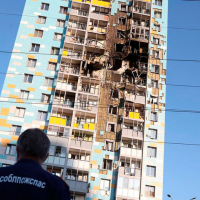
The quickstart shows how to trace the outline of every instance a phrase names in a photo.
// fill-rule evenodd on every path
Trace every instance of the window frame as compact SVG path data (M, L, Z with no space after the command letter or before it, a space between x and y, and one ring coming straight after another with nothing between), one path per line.
M156 140L157 138L158 130L157 129L153 129L149 128L148 131L149 132L151 133L149 134L147 134L147 136L148 138ZM155 139L153 136L152 131L153 131L157 132L155 134Z
M157 148L156 147L148 146L147 149L147 157L154 158L158 157L157 156ZM154 156L152 152L153 148L155 150L155 154Z
M16 125L12 125L11 130L12 135L16 135L19 136L20 135L22 126ZM18 132L17 129L20 128L20 131ZM12 130L15 129L15 131ZM18 133L19 133L20 134L15 134Z
M60 52L60 48L56 47L51 47L51 55L57 55L58 56ZM59 51L57 52L55 54L55 51Z
M155 0L155 5L158 6L162 6L162 2L163 4L162 0ZM161 5L159 5L159 2L161 2Z
M113 168L112 164L113 164L112 160L110 159L103 158L102 169L107 170L112 170ZM106 161L106 167L104 169L104 165ZM110 165L110 168L107 166L108 165ZM110 162L110 163L109 164L109 162Z
M30 91L24 90L20 90L19 98L24 100L28 100L29 99ZM24 97L24 93L27 93L27 98L24 98ZM21 96L22 96L23 96L22 98ZM22 94L23 95L21 95L21 94Z
M42 2L40 8L40 10L47 11L49 10L50 4ZM45 7L44 8L44 9L41 8ZM46 8L47 5L47 10Z
M50 103L51 96L52 95L43 93L41 94L41 98L40 102L43 103ZM48 95L48 100L45 101L45 99ZM44 101L42 101L43 98L43 94L45 96L44 99Z
M64 28L65 26L65 20L59 19L57 19L56 26L58 27ZM63 26L60 26L60 22L63 22ZM59 26L58 25L59 22Z
M54 35L54 40L58 41L62 41L63 34L55 32ZM57 35L60 35L61 37L61 39L57 39Z
M44 86L49 87L53 87L54 81L54 79L52 78L45 77L44 84ZM52 80L52 84L50 85L49 86L49 81ZM45 84L46 81L48 84Z
M156 177L156 166L152 166L148 165L146 167L146 176L152 177ZM154 170L151 169L154 168ZM151 173L154 172L153 174ZM149 169L149 170L148 171L148 169ZM147 174L147 172L148 172L148 173Z
M47 119L47 115L49 114L45 111L38 110L37 116L36 120L39 121L46 121ZM45 119L43 118L44 116L43 116L45 113ZM40 118L39 116L40 113Z
M152 43L155 45L161 45L161 38L157 37L154 36L153 39ZM153 42L156 40L158 40L158 43Z
M162 28L161 24L155 24L154 22L154 28L153 26L154 31L161 32L161 26ZM159 26L159 30L157 30L158 28Z
M15 156L16 153L16 145L12 144L7 144L5 152L6 155ZM11 148L15 148L14 150L14 154L12 153L13 149ZM9 149L8 150L8 148L9 148ZM7 153L7 151L8 151L8 152Z
M40 44L33 43L32 42L30 51L33 52L39 52L40 48Z
M42 15L38 16L37 21L37 23L41 24L45 24L46 22L47 17L45 16L40 16ZM43 20L45 22L40 22ZM42 20L41 21L41 19L42 19Z
M23 76L23 82L25 83L32 84L33 82L33 75L31 74L26 74L26 72ZM31 82L29 82L29 78L32 77ZM28 79L27 77L28 75ZM26 81L25 79L26 77Z
M158 19L162 19L162 11L156 11L155 9L154 13L154 17ZM157 16L159 13L159 17Z
M48 62L47 69L47 70L54 71L55 71L57 67L57 63L52 62ZM52 65L53 64L55 64L55 69L51 69ZM49 67L50 65L51 67Z
M68 7L65 7L65 6L60 6L59 11L60 14L65 14L66 15L68 13ZM65 10L66 10L66 11ZM65 12L64 11L65 11Z
M151 197L155 197L155 186L145 185L145 196ZM151 194L151 188L153 188L154 192L153 191L153 195L149 195ZM148 186L148 190L147 192L147 188Z
M35 29L35 31L34 31L34 37L37 37L37 38L43 38L43 33L45 32L43 30L40 30L40 29ZM40 34L42 34L40 35ZM40 36L41 36L41 37Z
M37 59L28 58L26 66L31 68L35 68L37 63ZM33 67L32 65L34 62L35 60L35 65ZM31 63L30 67L29 64L29 63Z
M116 128L116 124L117 123L108 121L107 123L106 130L108 132L115 132L116 134L116 130L117 126ZM114 125L114 131L109 131L109 127L108 126L110 125ZM111 127L111 129L112 129L112 128Z
M116 106L109 105L108 112L110 115L117 115L118 113L118 107ZM113 109L116 109L116 114L113 114Z
M18 107L16 107L14 115L14 117L24 118L25 112L26 112L26 108ZM23 111L23 116L20 116L20 113L22 109ZM16 114L17 110L19 110L18 113L19 114Z
M109 191L110 191L110 188L111 180L107 179L101 179L100 182L100 190ZM109 188L107 190L105 187L105 181L108 181L109 183ZM102 185L102 180L103 182L103 188L101 187Z

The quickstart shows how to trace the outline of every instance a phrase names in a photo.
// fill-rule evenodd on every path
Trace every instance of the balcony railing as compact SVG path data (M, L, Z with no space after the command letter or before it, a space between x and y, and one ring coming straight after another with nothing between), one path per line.
M130 119L133 119L144 120L144 112L142 111L125 111L124 117L126 117Z
M128 102L129 101L137 103L144 104L145 102L145 94L140 94L142 93L138 94L133 94L127 93L125 94L125 98Z
M67 36L66 37L65 42L67 42L79 44L84 44L84 38L79 37Z
M141 170L136 168L124 167L119 167L119 175L125 175L137 177L139 178L141 175Z
M148 15L150 15L151 10L146 8L142 8L141 6L134 6L133 8L133 12L136 13Z
M86 138L76 139L71 139L70 143L70 147L73 148L83 149L92 150L92 137L90 137L87 139L91 141L89 141L83 140Z
M66 99L54 99L53 104L53 105L57 106L61 106L70 108L74 108L74 100Z
M71 126L71 121L69 117L67 116L55 117L57 116L51 116L50 119L49 123L51 124L65 126Z
M75 128L83 129L87 130L94 131L95 127L95 123L79 123L78 121L74 121L73 126Z
M86 30L87 24L78 22L68 22L68 27L76 29Z
M124 137L133 138L137 138L142 140L143 138L143 134L142 130L133 129L129 128L123 128L122 131L122 136Z
M106 34L107 28L106 27L94 26L92 26L92 25L88 27L88 31L93 32L99 33L102 34Z
M65 90L76 91L77 89L77 85L73 83L69 83L61 82L58 81L56 85L56 88L59 89Z
M110 2L105 1L101 0L103 1L99 0L93 0L92 3L94 5L101 6L109 8L111 4Z
M51 155L46 159L45 164L52 164L61 165L65 165L65 160L66 158L65 157L57 156L51 156Z
M79 75L80 69L81 68L77 66L77 67L70 66L64 65L60 65L60 70L59 71L63 73L66 73Z
M71 9L70 12L70 14L74 15L78 15L82 16L87 17L89 13L87 10L81 10L75 9Z
M90 93L91 94L98 95L99 93L99 85L86 85L82 84L84 85L79 85L79 92Z
M88 169L86 170L90 169L90 162L88 161L78 160L72 159L68 159L67 163L67 167L73 168Z
M71 191L75 191L83 193L87 193L88 185L88 183L87 182L79 181L65 179L67 180L65 180L66 182L69 186Z
M89 5L91 1L87 0L72 0L76 2L89 3Z
M87 39L86 44L87 46L101 48L105 48L105 41L101 41L93 39Z
M78 51L68 50L63 50L62 56L67 57L74 59L82 59L82 51Z
M84 102L79 101L81 102L78 102L76 108L79 109L88 111L97 112L97 105L93 104L92 104L88 102L82 101Z
M135 19L131 20L131 22L132 26L136 26L147 27L148 29L149 25L149 21L145 21L136 19Z
M125 147L121 147L121 155L129 156L132 157L136 157L141 158L142 156L142 150L141 149L137 149Z

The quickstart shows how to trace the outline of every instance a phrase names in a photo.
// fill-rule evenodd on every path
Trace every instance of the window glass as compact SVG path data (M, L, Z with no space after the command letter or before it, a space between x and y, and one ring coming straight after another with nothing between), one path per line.
M55 146L50 146L49 153L49 155L54 156L55 154Z

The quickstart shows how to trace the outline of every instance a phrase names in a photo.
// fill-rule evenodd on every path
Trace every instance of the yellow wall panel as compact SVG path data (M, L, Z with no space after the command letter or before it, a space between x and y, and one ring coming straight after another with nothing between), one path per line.
M8 116L9 114L9 108L2 108L0 114L1 115Z
M43 73L41 72L35 72L35 75L39 76L43 76Z
M34 88L28 87L27 90L30 91L35 92L36 89Z
M27 58L30 58L35 59L35 56L33 55L27 55Z
M97 149L94 149L94 153L101 154L101 150Z
M0 119L0 126L4 127L11 128L12 125L7 123L7 120L5 119Z
M12 84L8 84L7 87L10 88L16 88L16 85Z
M5 146L3 147L7 146L7 144L11 142L11 139L2 139L1 146Z
M34 34L31 33L30 32L28 36L30 37L34 37Z
M51 59L48 61L57 63L57 59Z
M99 190L100 188L100 186L94 186L94 190Z
M17 99L16 102L19 103L24 103L24 100L21 99Z
M10 94L9 97L10 98L12 98L17 99L18 97L18 95L14 95Z
M96 165L97 165L97 161L93 160L91 160L91 164Z
M17 141L19 136L13 136L12 135L11 140Z

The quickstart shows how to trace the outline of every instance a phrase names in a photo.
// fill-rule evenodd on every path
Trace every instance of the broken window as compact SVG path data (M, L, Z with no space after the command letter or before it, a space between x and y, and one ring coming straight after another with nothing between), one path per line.
M115 132L116 127L115 123L109 122L107 123L107 127L106 131L109 132Z
M110 104L109 109L109 114L116 115L117 113L117 107L111 106Z
M110 170L112 170L112 160L107 159L103 159L103 169Z
M160 58L160 54L158 50L153 50L153 58L157 58L156 59Z
M152 65L151 70L152 73L160 74L159 73L160 69L159 71L160 66L158 65Z
M151 84L152 88L158 88L158 81L156 80L151 80Z
M158 97L152 96L150 96L150 104L158 104Z
M126 23L126 18L124 17L119 17L118 19L118 23L121 25L125 25Z
M117 38L122 39L123 39L127 36L125 36L125 31L117 30Z
M111 98L115 98L118 99L119 97L119 93L117 89L113 90L111 92Z
M153 29L158 32L162 31L161 30L161 25L159 24L154 24L154 28Z
M129 6L120 4L119 9L121 12L127 12L128 8L128 7Z
M154 14L155 18L162 18L162 12L160 11L155 11Z
M151 112L150 115L150 121L152 121L157 122L158 120L158 113L156 112Z
M124 44L116 44L116 52L122 52L123 48L124 48Z
M157 130L155 129L149 129L146 135L148 138L153 139L157 139Z
M160 6L162 6L162 0L155 0L155 5Z
M106 141L105 145L105 149L108 151L113 151L114 143L110 141Z
M153 44L159 45L160 43L160 39L159 38L155 38L154 36L153 40Z

